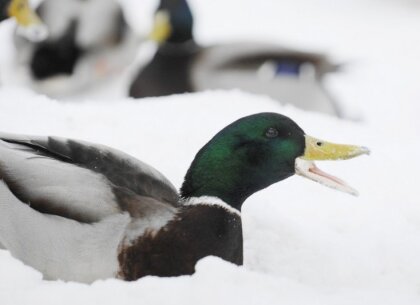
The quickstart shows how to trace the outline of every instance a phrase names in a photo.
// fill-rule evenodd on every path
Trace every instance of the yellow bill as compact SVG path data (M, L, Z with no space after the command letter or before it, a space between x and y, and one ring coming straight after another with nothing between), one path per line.
M304 156L302 158L306 160L343 160L353 158L363 154L368 154L370 153L368 148L361 146L338 144L320 140L309 136L305 136L306 147Z
M158 11L155 15L154 23L152 31L150 34L150 39L151 39L159 43L161 43L167 40L171 34L172 30L169 13L165 11Z
M29 4L28 0L12 0L8 8L8 12L9 16L14 18L19 26L18 33L21 34L31 40L38 41L45 39L47 37L48 33L46 26L42 22L38 16L32 9Z
M305 150L304 155L296 159L295 166L295 170L297 174L305 177L329 187L354 195L358 195L358 192L340 179L324 172L317 167L313 161L318 160L344 160L356 157L361 155L370 153L369 149L363 146L336 144L320 140L309 136L305 136Z

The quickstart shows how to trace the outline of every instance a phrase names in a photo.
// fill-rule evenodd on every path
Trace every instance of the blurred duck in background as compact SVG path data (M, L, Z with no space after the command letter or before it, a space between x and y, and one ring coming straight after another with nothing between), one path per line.
M0 0L0 22L5 20L9 18L14 18L18 25L18 33L33 41L40 41L46 38L48 34L47 29L35 12L31 8L27 0Z
M282 102L292 104L305 110L322 112L332 115L341 116L337 105L322 83L324 77L327 73L336 71L338 67L328 61L324 55L315 53L303 52L268 44L252 43L235 43L212 46L203 48L195 42L193 34L193 15L186 0L161 0L155 15L155 23L151 37L159 43L159 47L150 63L141 70L131 85L129 96L137 98L159 96L212 89L231 89L238 88L253 93L267 95Z
M55 97L69 95L88 88L102 80L122 71L134 60L140 40L128 26L121 7L115 0L47 0L42 2L37 11L49 30L50 34L48 39L40 43L34 43L15 35L18 63L23 66L25 78L36 91Z

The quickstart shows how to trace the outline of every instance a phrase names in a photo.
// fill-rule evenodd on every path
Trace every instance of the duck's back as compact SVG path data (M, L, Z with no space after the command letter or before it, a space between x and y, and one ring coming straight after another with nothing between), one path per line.
M79 141L56 138L40 138L0 134L0 243L27 264L39 270L48 278L88 282L101 278L115 277L119 269L117 258L119 247L126 238L130 238L130 234L141 234L145 231L159 229L175 215L177 209L178 195L175 189L163 175L151 167L121 152L99 145Z
M195 91L199 91L211 89L239 89L252 93L266 95L287 104L291 104L306 110L322 112L337 115L337 105L325 88L322 82L325 75L336 70L336 66L332 64L321 54L301 52L268 44L240 43L233 43L214 46L207 48L197 57L192 66L191 75L192 85Z

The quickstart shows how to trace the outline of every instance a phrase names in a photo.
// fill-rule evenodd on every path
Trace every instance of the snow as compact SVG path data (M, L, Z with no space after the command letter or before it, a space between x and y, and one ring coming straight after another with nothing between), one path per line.
M245 265L239 268L212 256L198 262L196 275L173 278L147 277L132 283L111 279L90 285L43 281L41 274L11 257L7 251L0 250L0 304L218 304L358 304L420 304L420 191L416 180L420 162L416 156L420 146L417 142L420 125L418 119L420 94L418 83L420 41L416 31L420 25L420 4L415 1L343 0L338 2L330 0L259 1L243 0L190 0L198 18L196 34L204 44L241 39L284 42L295 46L327 51L338 61L347 62L343 72L328 79L328 85L351 116L358 120L343 121L320 114L308 113L263 97L235 91L218 91L137 101L121 97L121 85L97 87L97 92L87 93L76 103L56 101L29 91L8 80L13 52L9 37L13 23L8 22L0 26L0 38L9 42L2 44L0 54L0 73L4 85L0 90L0 130L7 132L71 137L104 144L123 150L156 167L179 188L185 173L196 152L219 130L239 117L253 113L271 111L282 113L294 119L308 134L327 140L369 146L373 155L342 162L317 162L321 168L342 178L361 193L358 198L337 192L296 176L274 185L252 196L243 207L245 247ZM130 20L140 34L147 33L148 21L146 17L154 8L154 1L123 0Z

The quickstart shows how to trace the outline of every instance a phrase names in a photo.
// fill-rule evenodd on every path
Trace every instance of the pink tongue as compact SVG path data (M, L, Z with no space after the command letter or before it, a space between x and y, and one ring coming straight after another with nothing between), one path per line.
M338 178L327 173L318 168L315 164L311 164L313 165L309 168L309 172L310 172L316 175L321 176L343 186L346 186L346 183Z

